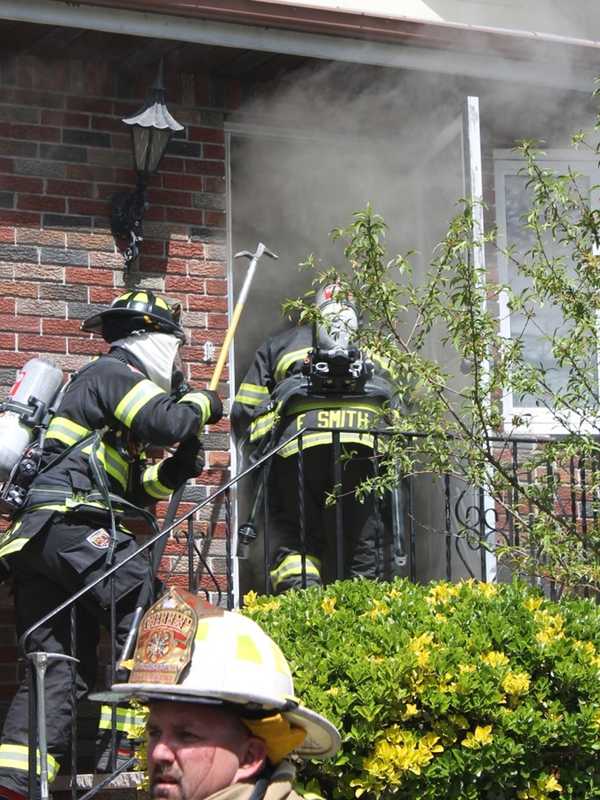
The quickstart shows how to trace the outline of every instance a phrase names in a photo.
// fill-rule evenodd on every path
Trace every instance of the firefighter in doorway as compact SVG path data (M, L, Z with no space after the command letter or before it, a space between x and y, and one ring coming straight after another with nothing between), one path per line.
M178 353L185 336L179 320L180 309L148 290L133 290L118 297L108 309L85 320L82 329L100 333L111 349L73 375L47 431L40 470L31 486L23 509L0 541L0 557L9 563L13 581L18 636L74 594L136 550L135 540L123 525L123 517L137 514L153 519L144 507L166 498L184 481L199 474L203 467L201 436L205 424L220 420L222 405L214 391L189 391L178 399L172 393L172 379L178 363ZM68 661L49 659L46 676L48 775L55 775L68 746L73 708L73 680L76 698L80 699L94 682L99 626L109 624L111 591L107 581L100 583L77 604L76 675ZM26 679L19 687L6 717L0 747L0 798L28 797L28 692ZM125 642L143 581L148 580L148 559L137 557L116 573L114 595L116 601L117 649ZM69 611L48 620L34 632L27 644L29 652L70 653ZM145 447L177 445L174 454L153 465L145 462ZM125 711L117 711L117 728L126 727Z
M338 284L332 283L319 288L315 301L322 315L322 324L299 326L267 340L257 351L252 365L240 386L230 415L237 437L245 436L256 457L307 427L308 431L282 448L268 468L269 526L272 533L271 582L274 592L278 593L294 588L320 584L343 576L335 574L335 507L325 501L334 490L333 429L343 429L339 435L342 452L351 457L342 459L342 494L344 545L344 576L378 577L378 552L382 522L374 496L368 496L363 504L355 500L354 489L374 473L373 431L381 424L382 409L393 400L393 389L384 365L376 356L368 358L351 343L358 326L359 313L351 298L342 297ZM301 545L298 487L299 451L301 446L304 480L305 553Z

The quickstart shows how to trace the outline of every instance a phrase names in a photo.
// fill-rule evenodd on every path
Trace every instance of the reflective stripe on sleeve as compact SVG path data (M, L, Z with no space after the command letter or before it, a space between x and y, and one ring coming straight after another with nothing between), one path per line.
M157 499L163 499L167 498L173 493L173 489L166 486L159 480L158 475L160 464L156 464L148 467L143 471L142 480L143 487L147 494Z
M250 427L250 442L253 442L263 437L267 432L271 430L275 422L276 416L276 411L271 411L252 421Z
M260 405L269 395L269 390L265 387L260 385L248 383L242 383L235 398L235 402L255 407Z
M20 551L30 539L27 537L19 537L12 539L4 545L0 545L0 558L4 557L16 552Z
M303 361L307 354L310 348L307 346L301 349L284 354L279 360L276 365L274 373L274 378L276 382L283 380L289 367L296 361Z
M0 769L5 769L23 772L27 773L29 768L28 759L28 747L24 745L8 743L4 743L0 745ZM50 754L47 755L47 762L48 778L51 783L54 780L59 769L59 762ZM39 776L41 772L40 765L40 753L37 749L37 773Z
M151 400L158 395L167 394L149 379L143 379L136 384L121 400L118 404L115 410L115 417L128 428L130 428L136 416L143 407Z
M140 729L146 725L147 714L142 711L123 706L117 706L115 718L116 726L116 730L125 733L132 738L135 738ZM112 707L108 705L102 705L98 727L101 730L111 730L112 726Z
M290 577L300 577L303 575L302 564L302 556L299 554L290 554L283 559L277 567L270 572L271 582L274 590L276 590L280 584ZM320 580L320 561L316 557L307 555L305 558L305 573L307 577L311 576Z
M54 439L59 441L67 446L72 446L92 433L91 430L65 417L54 416L51 421L46 435L46 439Z
M177 402L182 403L189 403L199 408L201 412L202 425L204 425L206 421L211 415L211 407L209 398L202 392L188 392Z

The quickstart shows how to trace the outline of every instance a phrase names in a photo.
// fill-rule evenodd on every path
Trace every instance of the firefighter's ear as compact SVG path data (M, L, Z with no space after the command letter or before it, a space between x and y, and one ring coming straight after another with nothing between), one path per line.
M261 739L254 736L250 736L245 741L239 755L240 765L237 771L235 782L244 781L255 777L261 773L265 766L267 757L267 751L265 742Z

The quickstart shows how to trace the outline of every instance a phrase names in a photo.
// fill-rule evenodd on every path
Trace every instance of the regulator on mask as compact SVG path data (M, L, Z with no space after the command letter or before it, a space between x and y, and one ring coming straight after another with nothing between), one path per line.
M309 391L315 394L357 394L363 391L365 383L373 375L373 365L353 343L358 327L359 318L357 309L351 298L343 296L338 284L334 283L319 288L314 304L319 308L323 319L315 327L315 345L308 354L303 367L303 372L308 377Z

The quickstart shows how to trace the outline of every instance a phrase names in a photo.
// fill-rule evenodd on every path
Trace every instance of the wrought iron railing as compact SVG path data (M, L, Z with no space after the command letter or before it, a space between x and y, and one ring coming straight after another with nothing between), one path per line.
M599 510L595 477L600 471L598 459L572 457L566 466L538 459L534 469L529 469L532 449L543 447L547 439L515 438L508 440L498 437L493 440L512 480L507 483L506 497L493 500L485 486L470 486L454 474L432 475L423 470L405 477L399 475L395 491L375 500L374 511L384 520L375 544L380 554L376 560L378 580L403 575L412 581L435 579L457 580L470 576L487 582L502 579L495 556L496 542L518 543L527 535L523 512L516 516L511 510L516 501L515 493L519 484L531 485L543 479L556 495L556 512L586 530L586 526L596 523ZM109 680L114 682L118 656L115 645L116 624L114 574L132 559L155 552L150 562L155 570L166 538L181 527L186 527L187 588L198 592L200 575L207 574L214 588L213 600L230 608L234 607L234 575L239 552L234 543L244 544L234 532L231 489L249 477L260 475L255 484L263 487L260 503L249 503L262 509L262 535L254 544L244 543L251 553L240 553L243 562L258 565L252 588L269 594L273 551L273 534L269 511L269 468L276 468L279 451L298 440L298 514L299 548L303 563L303 581L306 586L306 518L304 504L304 452L301 440L312 431L305 428L261 457L175 521L167 517L163 530L141 545L138 550L30 627L20 639L20 649L29 664L30 708L30 787L36 784L36 747L40 749L42 799L48 796L47 776L43 771L46 751L43 690L45 667L57 655L30 652L30 642L38 628L62 613L70 616L70 653L64 654L74 671L77 635L77 604L102 581L110 580L112 599L109 617L111 648ZM224 502L225 541L225 580L223 589L212 572L194 534L194 520L199 512L219 500ZM372 436L372 453L379 453L387 432L349 429L327 429L331 436L333 484L341 484L343 434L352 432ZM344 577L344 533L340 494L333 498L335 551L334 578ZM72 714L71 797L76 800L78 761L77 713ZM79 798L88 800L134 763L132 758ZM407 432L402 435L407 447L413 448L423 433ZM116 747L116 723L113 711L112 728L112 761L114 767ZM378 459L373 457L373 473L377 475ZM126 644L124 650L133 646L133 635ZM74 680L72 706L76 709Z

